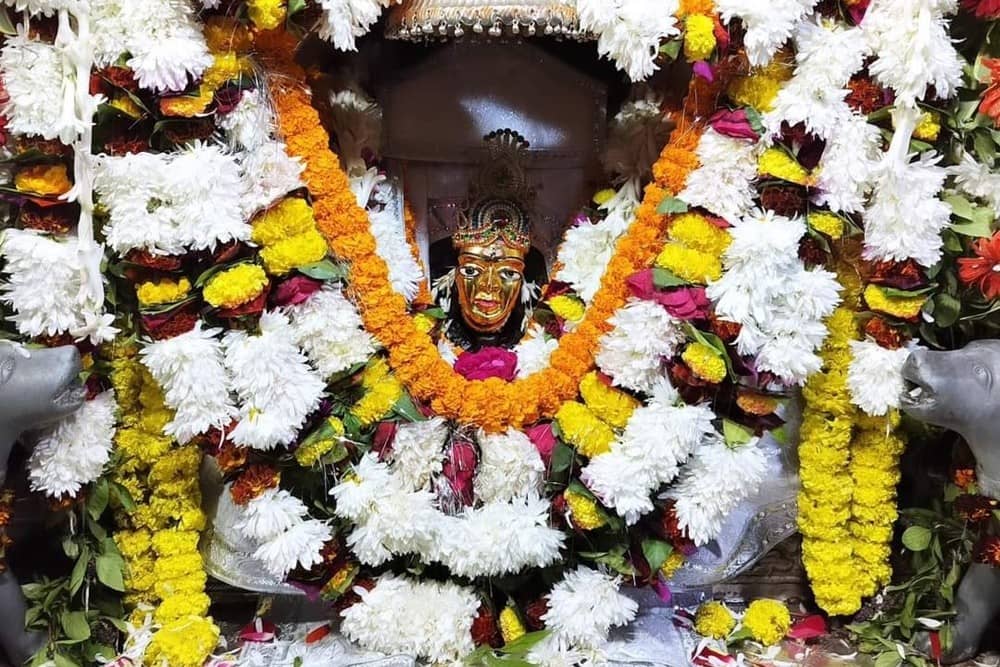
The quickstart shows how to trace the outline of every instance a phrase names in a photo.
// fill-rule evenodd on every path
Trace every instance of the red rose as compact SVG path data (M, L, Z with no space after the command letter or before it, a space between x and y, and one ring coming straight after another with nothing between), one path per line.
M654 285L653 269L646 269L635 274L626 281L632 295L637 298L655 302L661 305L674 317L684 320L692 320L707 319L709 312L710 304L703 287L686 287L669 290L661 290Z
M527 430L526 434L531 441L535 446L546 466L548 466L551 460L553 451L557 442L551 423L546 423L537 425Z
M383 421L377 425L373 440L372 450L379 455L380 460L387 460L390 456L392 452L392 447L398 427L398 423L391 421Z
M483 380L491 378L499 378L510 383L516 376L518 358L516 354L503 348L493 347L486 347L474 352L465 352L458 357L454 367L456 372L469 380Z
M472 505L474 499L473 484L477 462L475 449L472 444L464 440L456 439L452 443L448 456L444 462L442 472L455 498L464 505Z
M306 301L314 294L322 288L323 283L305 276L299 275L286 280L279 284L271 295L271 303L273 307L281 307L300 304Z
M744 109L732 110L723 109L718 111L710 117L709 124L715 131L729 137L757 141L760 137L757 131L753 128Z

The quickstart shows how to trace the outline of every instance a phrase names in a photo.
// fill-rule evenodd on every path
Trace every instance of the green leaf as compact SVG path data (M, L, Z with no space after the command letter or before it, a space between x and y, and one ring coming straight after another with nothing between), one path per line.
M659 51L660 53L670 60L676 60L680 52L682 41L679 39L674 39L661 44Z
M623 545L619 545L606 552L583 552L579 553L580 557L594 562L595 563L605 565L619 573L626 576L634 576L636 573L633 567L627 560L624 555L628 548Z
M672 545L664 541L656 539L645 539L642 543L642 548L643 554L653 572L657 572L674 550Z
M683 201L675 197L667 197L658 205L656 212L662 215L669 215L686 213L688 210L688 205Z
M656 288L663 289L680 286L684 286L691 283L677 276L669 270L658 268L653 268L653 283Z
M929 548L932 537L932 532L927 528L920 526L911 526L904 531L902 538L903 545L908 549L915 552L920 552Z
M74 659L62 653L56 652L53 656L53 661L56 667L82 667Z
M979 161L987 165L991 165L997 153L996 146L991 135L988 131L977 131L973 133L973 144L976 155Z
M287 7L287 14L289 17L293 16L306 8L306 0L289 0Z
M991 226L991 221L982 219L978 219L967 222L954 224L949 228L956 233L965 236L977 238L988 238L992 236L993 232Z
M124 592L123 571L123 562L120 557L105 554L100 556L96 559L96 568L98 580L107 587L115 591Z
M86 501L86 509L91 518L95 521L99 519L107 507L110 495L109 484L107 478L102 478L92 487Z
M84 640L89 638L91 634L90 626L85 612L81 611L71 611L67 612L63 612L60 617L60 624L67 638L74 640Z
M754 108L749 106L744 108L747 119L752 129L759 134L763 136L766 132L761 114Z
M967 220L972 220L975 214L975 210L973 206L966 197L956 194L951 194L942 198L951 208L954 215Z
M70 596L75 595L80 589L84 580L89 563L91 559L91 552L89 546L84 546L73 567L70 578Z
M111 482L111 496L122 509L131 514L137 509L137 505L126 487L116 482Z
M936 295L933 300L934 305L933 316L935 322L938 326L946 328L952 326L957 322L961 312L962 305L960 300L950 294L942 292Z
M560 442L555 447L552 453L551 464L551 469L552 473L560 473L569 469L572 465L575 459L575 450L564 443Z
M755 436L751 430L729 419L723 419L723 433L726 444L731 447L737 447L748 444Z
M7 35L16 35L17 31L10 17L9 10L5 7L0 10L0 33Z
M80 545L74 541L73 536L67 536L62 542L63 551L67 558L74 559L80 555Z
M410 422L417 422L426 421L425 417L416 406L409 394L404 392L397 401L392 410L395 414L405 419Z
M898 667L902 664L902 660L898 653L894 651L881 653L874 662L874 667Z
M937 287L936 285L932 285L918 290L905 290L884 286L880 286L881 291L888 297L895 298L913 298L925 295L934 291Z
M770 433L771 437L780 445L788 445L790 441L788 431L785 425L779 427L771 430Z
M326 281L343 280L347 275L347 269L327 258L315 263L302 266L296 270L313 279Z

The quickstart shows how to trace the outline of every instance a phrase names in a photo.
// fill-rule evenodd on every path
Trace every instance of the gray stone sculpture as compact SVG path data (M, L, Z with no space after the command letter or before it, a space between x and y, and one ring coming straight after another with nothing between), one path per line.
M1 344L0 349L0 489L6 480L9 456L18 438L22 433L71 414L84 402L85 391L79 380L81 363L78 351L72 346L48 349L27 349L11 344ZM19 585L12 572L6 570L0 577L0 646L13 665L24 664L45 642L44 634L25 632L25 602Z
M997 427L1000 422L1000 340L975 341L961 350L942 352L917 350L910 355L902 371L909 387L901 405L906 413L925 422L955 431L966 440L977 460L977 477L981 494L1000 499L1000 447L996 446ZM959 586L955 602L956 615L952 620L952 647L942 660L946 663L952 664L973 658L978 651L982 637L1000 608L1000 569L973 563ZM924 650L930 642L925 641Z

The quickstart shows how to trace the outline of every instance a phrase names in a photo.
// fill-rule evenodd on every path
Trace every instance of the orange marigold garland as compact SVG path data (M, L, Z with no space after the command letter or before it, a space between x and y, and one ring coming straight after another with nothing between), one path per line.
M600 338L609 328L608 319L628 300L627 278L650 264L662 246L662 239L673 218L656 212L663 199L681 189L688 174L699 165L694 154L701 129L681 115L671 139L654 167L654 182L648 186L632 227L621 240L603 278L602 285L579 327L562 337L547 369L509 384L497 379L470 381L457 374L441 356L429 335L420 329L410 314L405 299L391 288L386 264L377 254L366 211L358 205L336 155L329 149L329 138L303 84L305 73L294 61L295 38L285 32L258 34L257 45L266 63L281 132L287 141L289 153L305 162L304 179L314 199L313 205L318 225L336 255L350 263L350 282L367 330L386 347L393 370L415 398L429 403L437 415L462 423L478 425L489 432L500 432L552 417L564 402L575 398L580 380L594 366L593 355Z

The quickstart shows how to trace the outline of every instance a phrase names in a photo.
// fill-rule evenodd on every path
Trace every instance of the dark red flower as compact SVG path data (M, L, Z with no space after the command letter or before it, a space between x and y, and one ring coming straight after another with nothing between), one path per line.
M1000 127L1000 59L983 59L982 63L990 72L991 77L988 83L990 84L982 97L979 108L980 112L990 117L993 121L994 125ZM993 3L1000 2L1000 0L992 0Z
M992 567L1000 567L1000 537L991 535L983 537L975 548L974 561L977 563L988 565Z
M218 316L225 319L232 319L255 315L262 313L267 303L270 287L266 286L262 292L257 297L246 303L236 307L227 309L221 309L216 312Z
M543 618L549 610L548 597L544 596L533 601L524 606L524 621L529 631L536 632L545 629L545 624Z
M972 523L982 523L990 520L993 515L993 512L1000 508L1000 501L980 495L962 495L955 499L953 506L957 516L963 520Z
M867 76L858 76L851 79L848 84L849 92L846 101L851 108L864 115L871 114L886 105L884 89Z
M193 329L199 320L198 305L194 302L189 302L169 311L153 315L145 315L141 317L141 326L149 336L155 340L166 340L180 335Z
M494 648L500 648L504 642L497 623L497 619L493 611L487 603L483 602L479 608L478 613L472 624L471 633L473 641L476 646L484 646L488 645Z
M928 284L925 272L916 261L909 259L902 262L898 262L886 260L867 265L870 272L868 278L869 282L902 290L915 290Z
M825 264L828 258L828 254L819 241L814 238L809 236L804 236L800 242L799 247L799 257L807 266L817 266Z
M323 283L303 275L297 275L278 284L271 294L270 302L273 307L281 307L301 304L322 288Z
M806 204L806 198L798 187L778 185L764 188L761 194L761 206L782 216L791 217L805 212Z
M28 202L20 210L18 220L21 226L26 229L32 229L55 234L64 234L70 231L75 225L79 216L79 206L75 204L67 204L48 207L41 207Z
M889 349L898 349L904 346L907 339L901 331L880 317L875 316L865 324L865 334L873 339L882 347Z
M390 456L392 452L392 447L398 427L397 422L389 421L381 421L377 426L373 438L372 451L376 452L381 460L387 460Z
M958 467L952 473L952 482L957 486L964 491L976 483L977 477L975 467Z
M962 8L971 13L978 18L990 20L1000 18L1000 0L962 0Z
M729 137L756 141L760 138L758 133L751 124L745 109L730 110L722 108L709 118L709 125L717 132Z
M456 372L469 380L483 380L491 378L499 378L508 382L512 381L516 376L518 359L515 353L507 349L496 347L486 347L474 352L467 351L460 355L454 366Z
M475 475L477 459L474 446L470 442L456 437L452 443L449 453L443 464L442 473L449 485L450 491L460 504L467 506L472 505L474 498L473 482Z
M235 480L230 489L230 494L235 504L243 506L269 489L276 488L280 481L280 474L278 470L269 466L256 464L250 466Z
M958 259L959 269L958 273L960 279L964 284L977 287L987 299L993 300L1000 296L1000 231L988 239L979 239L973 245L973 251L978 257L964 257Z
M125 256L125 261L142 267L158 271L170 272L179 270L182 265L182 257L171 255L154 255L145 250L134 249Z
M741 324L719 319L713 313L709 319L709 325L710 331L720 338L726 343L733 343L738 336L741 330Z

